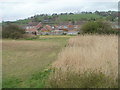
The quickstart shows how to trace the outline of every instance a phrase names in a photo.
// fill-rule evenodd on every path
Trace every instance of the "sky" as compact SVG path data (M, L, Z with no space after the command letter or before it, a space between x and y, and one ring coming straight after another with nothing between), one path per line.
M50 14L57 13L74 12L72 13L77 12L75 13L79 12L86 11L91 11L93 12L97 10L100 11L107 11L109 10L118 11L118 1L120 0L88 0L90 1L86 0L0 0L0 21L13 21L21 19L24 19L37 14Z

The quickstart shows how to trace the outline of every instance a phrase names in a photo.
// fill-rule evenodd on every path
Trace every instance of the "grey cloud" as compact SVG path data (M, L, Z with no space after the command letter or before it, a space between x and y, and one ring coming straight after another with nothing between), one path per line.
M61 11L65 12L69 11L70 12L74 12L87 11L94 11L98 10L102 11L111 10L116 10L117 12L118 6L117 7L118 3L114 2L88 2L84 3L85 4L78 6L80 5L72 6L65 7L58 9L59 12L63 12Z
M70 0L42 0L25 0L17 2L16 1L17 0L14 0L15 2L4 2L0 3L0 11L2 11L3 15L3 20L14 20L18 19L27 18L29 16L31 16L35 14L47 13L48 14L64 12L74 12L87 11L106 10L117 10L117 4L119 3L115 2L89 2L85 1L87 2L83 2L80 0L75 0L71 2L70 1ZM12 0L8 0L11 1L12 1Z

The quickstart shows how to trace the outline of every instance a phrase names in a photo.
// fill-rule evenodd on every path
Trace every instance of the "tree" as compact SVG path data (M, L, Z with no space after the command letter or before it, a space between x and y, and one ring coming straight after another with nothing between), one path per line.
M73 25L75 24L75 20L73 18L71 21Z
M95 34L93 33L104 34L110 34L115 32L113 31L111 25L109 23L102 21L91 21L82 26L81 31L82 29L82 33L90 33Z
M18 39L23 37L23 34L25 34L25 30L16 25L12 24L4 24L2 27L3 31L2 29L2 36L3 38L7 38Z

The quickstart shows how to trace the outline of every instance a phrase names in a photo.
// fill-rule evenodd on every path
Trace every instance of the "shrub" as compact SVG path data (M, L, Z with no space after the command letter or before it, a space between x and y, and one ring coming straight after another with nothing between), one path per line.
M23 34L25 34L25 30L16 25L12 24L6 24L1 27L3 27L2 30L2 37L5 38L9 38L16 39L23 38Z
M91 34L89 33L93 34L97 33L98 34L116 34L119 32L114 31L111 26L108 22L100 21L91 21L89 22L84 25L83 24L81 31L82 29L82 33L86 33Z
M62 35L67 35L67 33L62 33Z

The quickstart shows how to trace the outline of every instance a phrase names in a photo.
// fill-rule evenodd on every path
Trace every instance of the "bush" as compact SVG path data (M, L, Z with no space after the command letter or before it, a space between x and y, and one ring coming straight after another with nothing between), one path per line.
M16 39L23 38L23 34L25 34L25 30L16 25L12 24L6 24L2 26L2 37L5 38L9 38Z
M91 21L89 22L84 25L83 24L81 31L82 29L82 33L95 34L95 33L100 34L118 34L118 32L114 31L109 23L102 21Z

